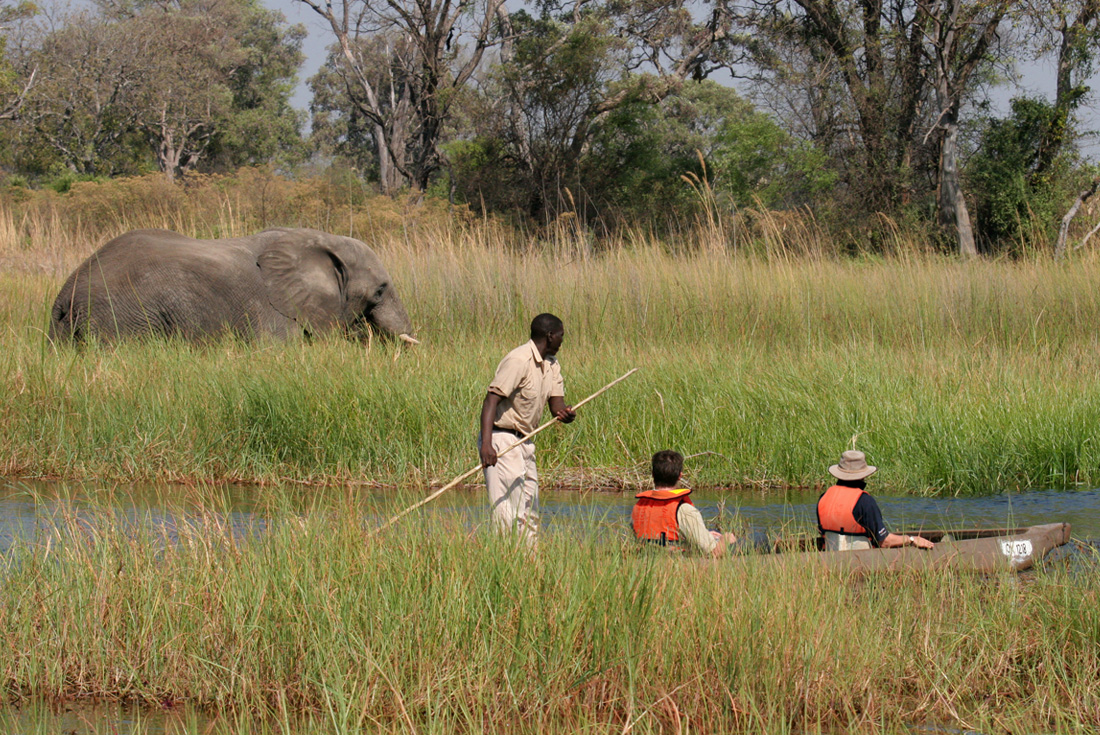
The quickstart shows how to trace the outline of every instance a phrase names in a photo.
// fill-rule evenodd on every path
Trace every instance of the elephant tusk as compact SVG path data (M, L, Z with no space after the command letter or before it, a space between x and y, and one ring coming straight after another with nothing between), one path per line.
M406 333L402 333L398 335L399 339L410 344L415 345L419 345L420 341L414 338Z

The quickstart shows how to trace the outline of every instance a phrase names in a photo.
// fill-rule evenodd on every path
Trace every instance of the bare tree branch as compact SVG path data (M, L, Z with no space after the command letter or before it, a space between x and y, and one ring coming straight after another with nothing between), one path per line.
M22 90L6 105L0 109L0 120L11 120L15 119L24 103L35 82L39 67L35 66L30 73L27 81Z
M1081 208L1097 191L1100 186L1100 175L1096 175L1088 188L1082 191L1062 219L1054 253L1055 259L1059 260L1064 259L1069 227ZM1092 235L1095 229L1089 233L1078 247L1082 247Z

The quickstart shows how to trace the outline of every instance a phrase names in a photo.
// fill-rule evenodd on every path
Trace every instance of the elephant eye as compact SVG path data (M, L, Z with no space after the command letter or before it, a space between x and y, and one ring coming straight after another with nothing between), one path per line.
M380 300L389 284L384 282L383 284L379 285L374 293L373 298L375 301Z

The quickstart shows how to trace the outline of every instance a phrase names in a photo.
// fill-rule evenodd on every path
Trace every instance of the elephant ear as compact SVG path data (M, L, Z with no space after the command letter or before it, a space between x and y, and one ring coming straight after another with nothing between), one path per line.
M340 258L316 238L300 234L289 234L269 244L259 255L257 260L271 305L280 313L297 321L302 328L311 333L323 331L335 325L340 319L346 298L347 270Z

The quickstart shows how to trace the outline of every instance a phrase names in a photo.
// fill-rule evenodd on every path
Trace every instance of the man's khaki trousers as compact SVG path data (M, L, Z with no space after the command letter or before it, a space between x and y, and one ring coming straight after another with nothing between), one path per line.
M490 505L493 528L502 533L520 533L531 546L537 541L539 519L538 514L538 483L534 441L528 440L501 457L502 452L518 440L514 434L495 430L492 435L493 447L499 456L495 466L483 468Z

